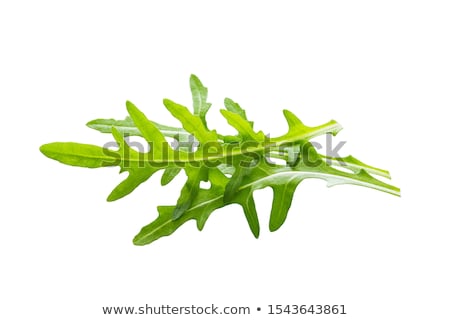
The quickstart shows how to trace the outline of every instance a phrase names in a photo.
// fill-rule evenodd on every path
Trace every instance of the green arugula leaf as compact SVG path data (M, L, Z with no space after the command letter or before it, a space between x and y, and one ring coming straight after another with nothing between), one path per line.
M168 184L181 172L181 168L173 167L174 168L169 168L165 169L161 178L161 185L164 186Z
M125 136L142 136L142 134L136 126L134 122L131 117L127 117L123 120L105 119L96 119L91 121L86 124L88 127L103 133L112 133L112 128L114 127ZM189 135L186 131L180 128L163 125L153 121L151 121L154 126L166 137L176 137L182 135Z
M196 75L191 75L190 80L190 86L192 94L194 114L199 116L204 126L207 127L206 118L206 114L210 108L211 104L207 102L208 89L205 87L203 85Z
M252 121L248 121L245 110L241 108L239 104L235 102L231 99L229 98L225 98L224 100L224 104L227 110L234 113L238 114L239 116L245 120L247 120L252 128L253 128L253 123Z
M140 153L134 150L128 145L119 131L113 128L113 135L119 147L119 152L122 160L120 164L121 172L127 171L129 173L126 179L122 181L119 185L115 187L108 197L106 201L115 201L129 194L141 184L147 180L156 172L161 168L150 167L145 161L142 161ZM135 161L130 161L132 159Z
M134 245L146 245L152 243L160 238L171 234L182 225L189 220L196 220L198 230L201 231L204 227L207 220L212 212L224 206L223 197L224 188L228 181L228 179L218 168L209 170L209 180L211 184L211 188L207 189L200 189L191 206L179 219L173 219L173 212L176 206L162 206L158 207L159 216L150 224L142 228L140 232L136 235L133 241Z
M325 180L328 187L344 184L358 185L400 196L400 189L374 177L390 178L389 172L366 164L353 156L335 157L319 154L309 139L329 133L335 135L343 128L334 120L315 127L306 126L298 117L288 110L283 111L288 127L287 133L278 137L268 137L261 131L255 132L243 109L231 99L226 98L224 102L226 110L221 110L222 116L237 131L237 135L221 135L207 126L206 115L211 105L207 100L208 91L194 74L189 80L193 99L193 113L184 106L167 99L163 100L165 107L181 123L182 129L163 125L150 120L135 105L128 101L126 105L129 116L125 120L99 119L88 122L88 127L112 135L118 146L118 150L86 144L70 142L58 142L41 145L40 151L46 156L67 165L91 168L118 166L121 172L127 172L127 177L113 189L106 200L114 201L127 195L160 170L164 171L161 177L161 185L169 184L182 170L186 175L186 181L174 206L158 206L158 217L139 232L132 241L137 245L146 245L171 234L187 221L196 220L198 229L202 230L211 213L220 208L234 203L240 205L253 235L259 237L260 227L254 199L254 191L268 187L274 191L269 224L269 231L278 230L286 221L297 187L303 180L312 178ZM130 147L125 136L142 136L150 146L149 152L139 152ZM209 182L211 186L206 189L201 187L201 182ZM176 139L176 143L171 147L166 138ZM274 163L271 159L278 159L286 163Z
M177 204L173 212L173 220L180 218L191 206L193 201L197 195L200 189L200 181L207 181L208 168L204 167L196 168L190 167L186 167L185 170L188 178L186 182L181 191L181 194L177 202Z
M45 144L40 147L40 151L47 157L58 161L64 164L74 166L92 168L104 167L117 165L117 155L105 148L92 145L69 142L55 142L53 143Z
M218 140L217 132L213 131L209 131L206 126L203 122L200 116L192 114L186 107L176 103L168 99L164 99L163 102L165 106L172 115L180 121L183 127L186 131L190 133L202 143L213 142Z
M237 113L231 112L227 110L221 110L221 113L231 126L235 128L243 139L248 141L263 142L265 137L263 132L256 133L253 129L253 125L243 117Z

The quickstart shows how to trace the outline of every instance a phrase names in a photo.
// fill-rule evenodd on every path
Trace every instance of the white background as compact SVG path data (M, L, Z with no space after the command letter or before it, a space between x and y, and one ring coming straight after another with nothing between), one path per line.
M448 163L448 118L445 111L450 105L450 9L447 1L88 1L2 1L0 7L0 96L3 139L1 151L1 210L0 319L119 319L158 318L149 316L103 316L101 306L188 305L251 306L252 316L215 316L219 319L296 319L300 316L267 316L267 304L345 304L348 314L343 319L450 319ZM153 120L176 125L160 102L166 97L189 106L191 102L188 79L193 72L208 86L213 106L208 118L211 127L226 128L218 112L226 95L241 103L258 128L277 136L287 129L280 110L288 107L308 125L318 125L335 118L345 127L338 137L347 142L341 155L351 154L368 163L390 170L395 185L402 187L402 198L354 186L339 186L328 189L323 181L306 181L299 186L285 225L273 234L267 230L272 195L270 189L255 192L262 228L260 239L253 239L240 208L233 205L214 212L202 233L190 221L171 236L144 247L133 246L131 240L141 227L156 218L156 205L175 203L182 180L162 189L158 175L121 201L106 203L106 196L123 178L116 168L92 170L65 166L44 157L38 149L41 144L56 141L73 141L102 145L112 138L84 127L85 122L99 117L124 118L126 99L131 100ZM312 316L307 319L341 319L337 316Z

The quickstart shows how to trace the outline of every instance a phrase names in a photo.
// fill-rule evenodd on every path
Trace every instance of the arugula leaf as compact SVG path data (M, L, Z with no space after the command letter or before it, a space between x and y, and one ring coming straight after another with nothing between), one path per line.
M229 111L237 114L245 120L247 120L251 127L253 128L253 123L252 121L248 121L245 110L241 108L239 104L235 102L231 99L229 98L225 98L224 100L224 104L227 110Z
M229 98L225 98L224 100L224 104L227 110L231 112L235 113L242 117L244 120L248 120L246 114L245 110L242 109L239 104L235 102L231 99Z
M209 131L200 116L191 113L187 108L168 99L164 99L163 103L170 113L176 118L180 121L184 129L191 134L196 138L202 143L206 143L212 141L217 141L218 137L215 131Z
M168 184L181 172L181 168L173 167L175 168L169 168L165 169L161 178L161 185L164 186Z
M186 167L185 170L188 178L185 184L181 190L181 193L173 212L173 219L175 220L181 217L191 206L193 201L197 195L200 189L200 181L207 181L207 175L208 171L206 167L195 168L191 167Z
M190 80L190 86L192 94L193 102L194 114L199 116L205 128L207 125L205 116L211 106L211 104L207 102L208 89L205 87L203 85L196 75L191 75Z
M228 180L224 174L219 169L210 169L209 177L211 184L211 188L207 190L200 189L191 206L179 219L173 219L173 212L176 206L158 206L159 216L147 226L143 227L133 240L134 245L147 245L157 240L162 237L170 235L186 222L190 220L196 220L198 230L201 231L204 227L207 220L213 211L224 206L223 197L224 187Z
M129 116L125 120L99 119L88 122L88 127L112 135L118 146L118 150L86 144L70 142L58 142L41 145L40 151L46 156L67 165L91 168L118 166L121 171L129 174L110 194L106 200L114 201L127 195L160 170L164 170L161 179L161 185L169 184L182 170L186 175L186 181L174 206L158 206L158 217L139 232L132 241L137 245L149 244L160 238L171 234L188 220L196 220L198 229L202 230L211 213L220 208L233 203L240 204L253 236L259 237L260 227L253 194L255 190L269 187L274 191L269 224L269 231L278 230L286 221L296 188L305 179L313 178L325 180L329 187L342 184L354 184L400 196L400 189L374 177L390 178L389 172L366 164L352 156L334 158L319 154L309 140L324 134L336 134L343 128L334 120L315 127L306 126L298 117L288 110L283 111L288 127L287 133L278 137L267 137L262 131L256 132L241 106L227 97L224 102L226 110L221 110L222 117L237 131L236 135L222 135L208 128L205 117L211 105L207 100L208 91L196 76L192 75L190 81L193 103L193 113L184 106L167 99L162 101L172 116L179 120L182 128L166 126L152 121L132 103L127 101L126 105ZM131 135L143 137L150 146L149 152L139 152L130 147L124 138ZM209 182L212 186L207 189L199 187L202 181ZM178 142L171 147L167 141L166 137L174 139ZM286 164L272 163L271 158L283 160Z
M263 142L265 137L263 132L255 133L253 129L253 125L243 117L237 113L231 112L227 110L221 110L221 113L231 126L235 128L243 139L249 141Z
M55 142L53 143L45 144L40 147L40 151L47 157L68 165L91 168L96 168L116 165L117 161L116 155L107 149L92 145L69 142L65 143L61 142Z
M115 187L108 197L106 201L115 201L129 194L142 183L146 181L153 174L159 169L157 168L146 165L145 161L140 161L140 154L129 146L124 139L121 133L113 128L113 135L119 147L119 151L121 154L121 172L127 171L129 174L126 179L122 181L119 185ZM131 159L136 161L128 161Z
M88 127L103 133L112 133L112 128L114 127L125 136L142 136L142 134L136 126L134 122L131 117L127 117L123 120L105 119L96 119L91 121L86 124ZM169 137L176 137L182 135L188 135L183 129L164 125L151 121L154 126L160 130L163 135Z

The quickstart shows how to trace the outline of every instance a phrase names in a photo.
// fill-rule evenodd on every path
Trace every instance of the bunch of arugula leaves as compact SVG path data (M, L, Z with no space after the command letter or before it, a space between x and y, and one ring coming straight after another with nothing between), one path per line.
M133 241L135 245L145 245L170 234L187 221L192 219L196 220L198 229L202 230L212 211L235 202L241 206L253 235L259 237L260 228L253 195L255 190L271 186L274 193L269 225L271 231L277 230L285 222L296 187L306 178L317 178L326 180L328 185L350 184L364 186L399 196L400 189L376 179L374 175L390 178L389 172L367 165L353 157L334 158L319 154L309 140L324 134L337 134L342 128L334 119L317 127L307 127L294 114L287 110L282 111L289 127L286 134L273 138L253 129L253 122L248 120L245 111L236 103L227 97L224 102L225 108L220 113L237 132L234 136L221 134L207 127L206 115L211 105L207 100L208 90L194 74L189 80L193 99L193 111L168 99L163 100L165 107L181 123L182 128L165 126L149 120L135 105L128 101L126 105L129 115L125 120L99 119L89 122L86 126L104 133L111 133L118 145L118 150L86 144L67 142L58 142L42 145L40 151L48 157L68 165L91 168L119 166L121 172L128 172L128 176L108 196L107 201L115 201L127 195L158 171L163 170L161 185L167 185L183 170L187 177L176 204L171 206L158 206L159 216L136 235ZM150 146L149 152L140 152L130 147L126 136L142 136ZM207 189L201 187L202 181L211 183ZM171 146L166 138L173 138L176 143ZM270 159L280 159L275 163ZM348 169L341 171L337 167Z

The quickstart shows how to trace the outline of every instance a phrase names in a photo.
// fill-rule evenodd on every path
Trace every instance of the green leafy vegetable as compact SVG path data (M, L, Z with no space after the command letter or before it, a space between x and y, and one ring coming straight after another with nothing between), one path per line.
M291 111L283 110L288 127L287 133L278 137L268 137L261 131L255 132L243 109L235 102L227 97L224 102L225 109L221 110L222 115L236 131L236 135L222 135L207 126L206 115L211 105L207 100L207 89L196 76L192 75L190 81L193 104L193 112L184 106L167 99L163 101L166 108L181 124L180 128L162 125L149 120L135 105L128 101L126 105L129 116L123 120L97 119L90 122L86 126L104 133L111 133L118 146L118 151L92 145L69 142L57 142L43 145L40 149L44 155L67 165L91 168L118 166L121 172L128 172L128 176L109 194L107 201L115 201L127 195L158 171L163 170L161 185L167 185L183 170L187 178L175 206L158 206L158 217L135 236L134 245L145 245L172 233L187 221L195 219L198 229L202 230L211 213L217 209L233 203L241 205L250 228L255 237L259 237L260 227L253 194L255 190L268 187L274 191L269 226L270 231L278 230L286 220L297 187L304 179L315 178L325 180L328 186L347 184L363 186L399 196L399 189L374 177L390 178L389 172L366 164L351 156L335 157L319 154L309 140L320 135L329 134L336 135L342 128L334 119L317 127L305 126ZM126 136L141 136L149 143L149 152L138 152L129 146ZM207 189L201 187L201 181L211 183ZM167 138L175 139L170 145Z

